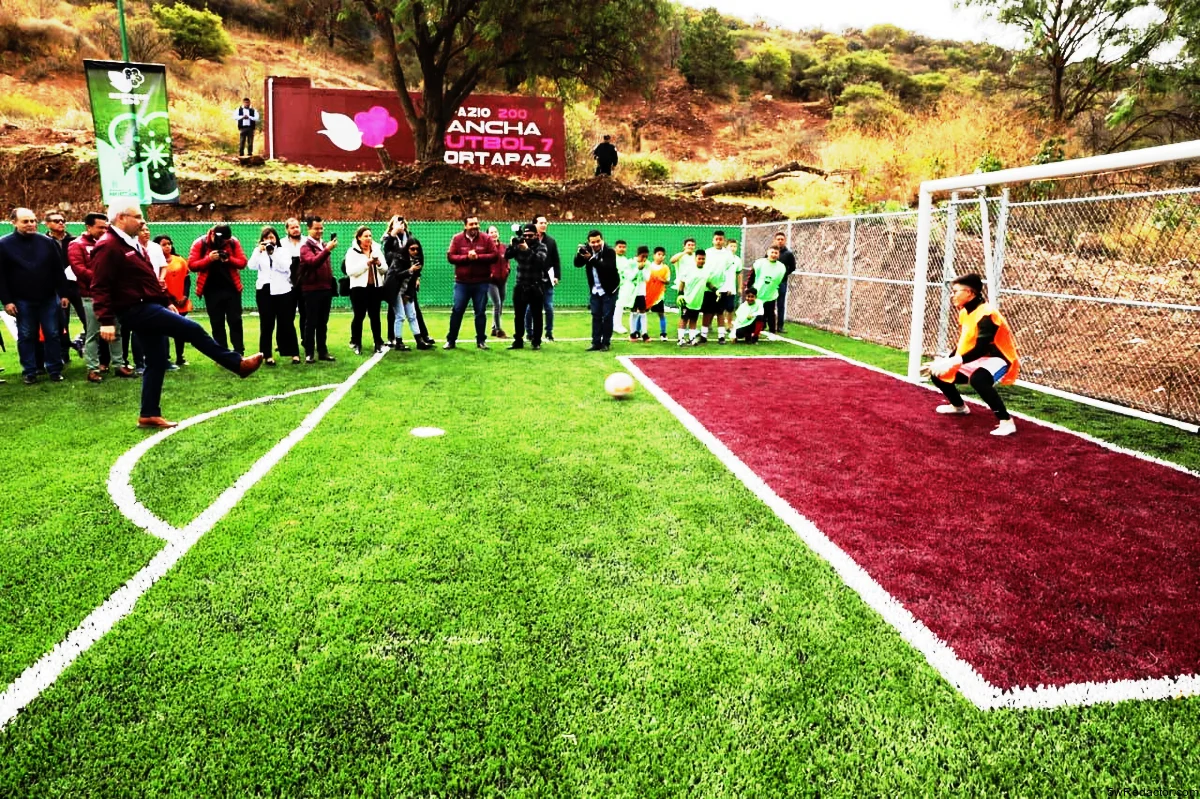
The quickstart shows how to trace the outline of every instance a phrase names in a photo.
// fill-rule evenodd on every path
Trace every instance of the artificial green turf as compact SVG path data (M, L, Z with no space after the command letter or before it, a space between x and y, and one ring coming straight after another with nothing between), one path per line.
M1195 699L1062 710L979 712L951 688L647 393L616 403L599 388L618 354L677 354L674 345L619 343L612 353L583 353L586 343L559 342L539 352L477 352L468 343L457 352L391 353L139 603L135 611L0 734L0 796L531 796L1092 795L1117 787L1196 787L1200 776L1194 751L1200 703ZM159 543L117 516L102 488L112 461L144 434L129 429L137 394L96 422L71 404L111 388L68 385L12 392L11 407L24 407L4 468L50 434L86 463L75 494L48 480L50 494L34 513L22 510L22 494L5 493L4 569L0 619L19 619L23 607L46 605L29 629L4 626L8 674L31 661L146 559ZM229 414L171 438L147 457L133 481L149 507L182 523L300 420L325 395L313 394ZM263 394L344 379L361 362L340 345L338 364L278 368L242 382L201 363L169 377L164 406L179 418ZM105 542L123 536L139 545L116 559L64 518L60 550L41 549L14 568L7 555L37 538L43 515L86 512L111 518ZM793 327L788 332L867 361L869 346ZM562 313L556 323L558 338L586 335L588 316ZM83 587L70 579L84 562L105 581ZM38 583L19 598L7 589L10 573ZM440 426L443 438L414 439L416 426ZM210 492L194 501L178 489L194 481ZM775 342L753 354L793 354L794 346ZM330 338L342 343L348 320L337 317ZM50 392L72 390L65 403Z

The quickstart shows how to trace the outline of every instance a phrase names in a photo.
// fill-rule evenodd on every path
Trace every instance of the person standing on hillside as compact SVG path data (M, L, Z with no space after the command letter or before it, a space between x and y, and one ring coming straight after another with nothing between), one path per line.
M612 144L610 135L603 135L603 141L595 146L592 153L594 159L597 163L595 174L597 176L603 175L611 177L613 168L618 164L618 155L616 147Z
M241 105L235 111L234 116L239 133L239 156L245 155L253 155L254 133L260 118L257 110L251 107L251 101L249 97L244 97Z

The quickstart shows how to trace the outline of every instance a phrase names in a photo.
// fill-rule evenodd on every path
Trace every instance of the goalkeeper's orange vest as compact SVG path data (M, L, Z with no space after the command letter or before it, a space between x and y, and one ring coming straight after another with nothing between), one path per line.
M959 341L955 352L960 355L974 348L977 340L979 322L985 317L991 317L997 328L993 343L1009 363L1009 369L998 383L1007 385L1014 383L1018 378L1019 368L1017 350L1013 333L1002 314L988 303L981 303L972 311L968 313L965 309L959 310L959 322L961 329ZM952 373L943 378L952 381L957 371L957 366Z

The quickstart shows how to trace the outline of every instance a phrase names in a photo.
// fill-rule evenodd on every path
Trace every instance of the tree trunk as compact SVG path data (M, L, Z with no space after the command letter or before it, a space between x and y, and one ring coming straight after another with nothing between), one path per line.
M682 184L677 187L686 190L699 190L701 196L707 197L719 194L757 194L772 181L786 177L793 177L797 173L806 173L827 177L828 173L824 170L794 161L762 175L728 181L701 183Z

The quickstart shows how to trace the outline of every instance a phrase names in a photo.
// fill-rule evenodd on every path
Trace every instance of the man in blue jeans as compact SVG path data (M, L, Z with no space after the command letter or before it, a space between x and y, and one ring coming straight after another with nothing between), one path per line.
M92 253L94 311L100 323L100 336L107 342L117 338L115 320L119 318L121 325L140 335L145 351L146 367L143 379L138 427L146 429L167 429L177 425L163 418L160 406L163 379L169 364L169 341L173 338L181 338L220 365L244 378L259 368L265 358L261 352L246 358L219 345L199 324L178 314L136 236L145 224L139 206L129 201L115 203L108 211L109 229L101 238Z
M481 234L478 217L472 215L464 217L464 230L452 238L447 255L448 260L454 267L455 281L449 331L443 349L454 349L468 300L472 303L475 314L476 342L478 349L486 350L486 332L487 328L486 307L492 265L503 258L503 251L491 237Z
M60 341L61 323L59 310L69 307L69 291L58 245L49 237L37 232L37 217L29 208L15 208L11 216L14 232L0 239L0 303L8 314L16 318L18 335L18 352L25 385L36 384L39 366L36 353L41 329L44 339L44 366L52 382L63 382L63 362Z
M587 351L608 351L610 346L617 293L620 281L614 250L605 244L599 230L591 230L588 235L588 244L580 246L574 260L575 267L584 268L588 283L590 300L589 305L592 316L592 342Z

